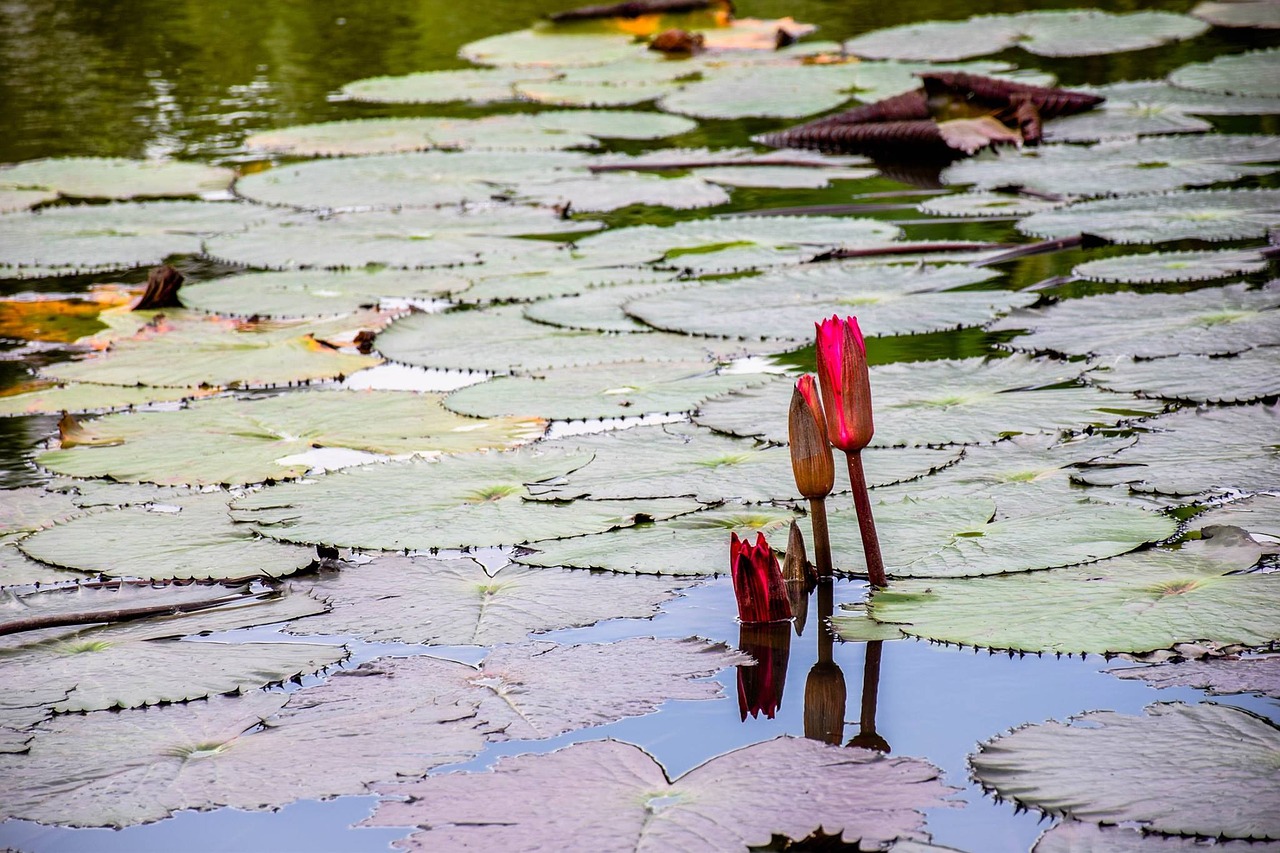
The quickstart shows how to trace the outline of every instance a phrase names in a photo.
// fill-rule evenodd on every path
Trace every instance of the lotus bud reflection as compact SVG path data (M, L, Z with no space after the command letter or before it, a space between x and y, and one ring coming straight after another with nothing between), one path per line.
M833 652L835 636L829 622L834 609L834 591L832 579L821 579L817 587L818 613L817 661L810 671L806 680L804 708L804 737L838 746L843 737L845 708L847 696L846 685L842 670L834 661Z
M785 585L777 559L762 533L757 534L757 539L754 545L732 533L731 538L731 575L741 623L745 624L780 621L790 619L792 615Z
M782 703L791 639L791 626L785 622L741 624L738 648L755 659L755 665L737 665L737 682L740 717L744 722L748 715L754 718L762 714L772 720Z
M842 322L836 315L817 324L817 367L828 437L833 446L847 453L860 450L869 444L874 434L869 377L864 339L855 317L846 317Z

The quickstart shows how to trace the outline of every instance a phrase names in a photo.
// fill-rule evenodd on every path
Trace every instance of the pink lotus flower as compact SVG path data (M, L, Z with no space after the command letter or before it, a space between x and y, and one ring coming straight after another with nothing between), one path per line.
M855 317L846 317L842 322L836 315L817 324L817 366L828 436L833 446L847 453L858 451L870 444L874 431L865 343Z
M741 622L745 624L786 620L792 616L786 587L778 561L762 533L757 534L757 539L754 545L732 533L731 538L731 574Z

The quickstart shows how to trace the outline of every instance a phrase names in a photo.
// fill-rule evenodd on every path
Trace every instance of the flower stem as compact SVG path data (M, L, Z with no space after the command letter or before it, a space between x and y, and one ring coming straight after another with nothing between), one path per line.
M882 588L888 586L864 472L859 450L846 453L851 484L867 566L869 582L873 587Z
M833 569L825 502L825 498L811 498L809 502L816 565L819 579L830 579L833 575Z

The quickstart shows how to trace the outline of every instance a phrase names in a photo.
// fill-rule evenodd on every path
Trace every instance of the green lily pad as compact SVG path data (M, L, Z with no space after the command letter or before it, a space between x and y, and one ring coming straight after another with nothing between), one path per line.
M660 206L672 209L692 209L717 206L729 202L730 196L723 188L693 175L677 177L621 172L588 176L559 178L547 180L528 180L521 183L515 194L519 201L564 208L577 213L607 212L634 205Z
M593 455L592 462L552 484L530 487L534 498L566 499L584 496L600 499L688 496L708 502L735 500L753 503L799 499L792 472L790 454L786 448L760 445L728 437L688 424L646 426L557 440L553 445ZM915 479L954 462L959 454L953 450L921 449L870 449L863 454L868 484L873 488Z
M12 395L0 396L0 417L69 412L78 414L103 412L131 408L157 402L172 402L186 399L192 393L187 389L176 389L114 386L83 383L71 383Z
M1258 495L1242 500L1234 501L1209 510L1196 517L1193 522L1193 526L1202 528L1214 525L1237 526L1248 531L1253 538L1266 542L1280 542L1280 497L1272 495Z
M1141 393L1145 396L1199 403L1244 403L1280 396L1280 346L1255 348L1227 358L1198 355L1182 355L1165 358L1139 360L1128 358L1106 361L1107 370L1094 373L1094 382L1113 390Z
M495 35L465 44L458 50L459 57L481 65L554 68L598 65L644 55L644 47L629 35L606 33L584 34L565 34L528 29Z
M1136 284L1162 282L1203 281L1243 274L1261 272L1267 268L1267 261L1260 253L1247 250L1219 250L1196 252L1161 252L1149 254L1119 256L1082 263L1073 269L1072 275L1085 280Z
M184 285L180 297L185 307L224 316L288 318L318 317L345 314L389 300L431 300L454 296L471 285L467 279L443 272L367 269L347 271L296 271L255 273L217 278Z
M628 82L624 85L611 85L593 81L573 79L567 76L559 79L521 82L516 87L517 94L522 98L542 104L559 106L593 108L633 106L653 101L677 89L677 83L662 81L652 81ZM598 67L612 69L627 62L623 60Z
M1074 384L1082 374L1080 367L1058 362L1020 358L990 360L975 358L871 366L870 372L876 431L873 444L877 446L907 446L984 443L1009 435L1080 429L1091 424L1114 425L1129 416L1159 413L1164 405ZM778 380L760 389L747 390L703 404L693 420L718 431L780 443L788 442L785 418L762 420L759 412L785 412L792 392L791 382Z
M433 314L417 313L398 320L377 337L376 349L389 360L418 366L450 369L503 371L528 371L593 365L643 359L684 362L768 351L766 345L749 346L725 341L700 340L679 335L653 332L620 335L554 327L525 319L522 306L512 305L483 310ZM708 370L713 366L705 363L697 372ZM502 347L494 347L494 341L502 341Z
M53 191L26 189L6 189L0 186L0 213L6 213L24 211L58 198L58 193Z
M698 283L670 280L663 282L652 282L592 288L584 292L563 297L542 300L525 307L523 316L536 322L561 328L603 332L628 333L653 331L650 327L624 312L624 306L636 299L663 292L684 291Z
M1280 344L1280 285L1278 281L1255 290L1244 284L1196 290L1186 293L1112 293L1064 301L1043 309L1024 309L999 320L989 328L996 330L1030 329L1029 335L1017 338L1009 346L1018 349L1072 354L1131 355L1146 358L1179 354L1228 355L1256 346Z
M68 494L37 487L0 490L0 536L38 530L84 513L82 507Z
M1173 71L1169 76L1169 81L1176 87L1220 94L1280 98L1280 49L1273 48L1244 53L1219 56L1208 62L1190 64Z
M1105 97L1107 102L1101 109L1141 107L1167 107L1180 112L1195 115L1264 115L1280 112L1280 99L1265 97L1251 97L1204 92L1172 86L1162 80L1117 82L1095 87L1080 87L1085 91Z
M1136 444L1116 454L1111 467L1093 468L1080 473L1079 480L1094 485L1126 484L1134 491L1176 495L1188 495L1227 490L1259 491L1273 489L1280 480L1280 456L1276 443L1277 427L1280 423L1280 406L1250 405L1200 411L1184 410L1158 419L1147 424L1153 431L1142 434Z
M315 560L315 551L262 538L248 525L234 523L228 513L227 496L215 494L182 500L177 511L168 506L145 508L126 508L82 516L24 538L17 545L28 556L51 565L119 577L137 577L162 580L178 578L231 579L257 576L278 577L292 574L310 565Z
M1091 9L980 16L964 21L929 21L877 30L846 42L845 49L854 55L882 59L954 60L994 53L1016 46L1040 56L1089 56L1150 48L1169 42L1192 38L1204 32L1208 26L1193 18L1161 11L1144 11L1118 15Z
M1280 578L1269 574L1243 574L1266 550L1234 528L1216 528L1222 535L1184 543L1178 550L1152 549L1078 567L955 582L936 580L902 580L873 597L870 614L879 621L891 623L910 635L948 642L1028 652L1085 653L1149 652L1191 642L1220 646L1261 646L1280 638Z
M60 362L43 368L42 374L61 382L81 382L113 385L185 388L247 386L276 386L339 377L379 363L378 358L340 350L321 341L348 340L361 329L377 329L386 319L376 314L356 314L325 321L296 321L240 322L168 313L143 329L138 335L116 341L107 352L76 361Z
M954 217L1023 216L1060 207L1063 203L1027 196L975 191L941 196L924 201L917 206L919 211L932 215Z
M1271 135L1215 135L1111 140L1088 146L1052 145L1023 149L1005 148L953 164L944 171L941 180L948 184L972 184L984 189L1015 185L1043 192L1085 196L1126 195L1149 193L1236 180L1246 176L1267 174L1276 170L1280 161L1280 140Z
M389 550L474 547L520 543L596 532L691 512L701 505L686 499L635 501L576 501L566 504L529 500L528 485L563 476L591 460L584 454L522 452L444 457L437 461L392 462L331 473L313 483L282 485L236 499L231 515L238 521L250 523L265 534L284 541ZM351 513L354 504L378 508L376 512Z
M855 312L865 333L873 335L897 335L930 332L986 323L999 313L1034 301L1037 295L1003 290L951 290L996 278L997 271L957 265L941 266L882 265L866 267L825 264L771 272L751 279L711 283L637 299L625 305L627 313L661 330L714 336L807 342L813 339L815 318Z
M536 375L500 377L455 391L444 402L450 410L475 417L497 417L505 413L515 417L538 417L557 420L620 417L691 411L708 398L763 383L767 378L760 374L718 374L714 365L704 361L631 361L552 369ZM640 340L651 340L646 334Z
M389 391L304 391L251 400L223 397L195 403L176 411L140 413L105 417L84 425L87 441L71 448L44 452L37 463L55 472L78 477L105 477L124 482L150 482L165 485L236 485L301 477L315 465L304 455L313 448L343 448L372 454L457 453L506 446L540 437L545 425L542 421L513 419L478 421L453 415L441 406L442 395Z
M843 642L869 642L898 640L906 636L897 626L876 621L866 613L866 603L841 604L841 613L846 615L837 615L830 618L829 623L837 638Z
M466 303L511 302L530 302L543 299L584 293L598 287L604 288L635 283L669 283L675 281L675 274L639 268L597 268L565 269L550 268L534 271L509 273L474 279L470 288L454 296L455 301Z
M471 559L435 560L417 557L387 557L366 565L323 573L312 589L334 608L327 614L290 624L288 631L297 634L331 634L354 635L373 642L490 646L524 640L528 634L581 626L618 618L648 618L656 613L659 606L690 585L671 581L626 581L606 574L530 569L510 564L491 574Z
M1187 114L1169 105L1137 105L1121 103L1117 105L1108 104L1095 111L1055 119L1045 123L1042 137L1049 142L1087 142L1153 135L1195 133L1207 133L1214 128L1210 122Z
M344 85L340 91L350 100L380 103L443 103L463 101L478 104L515 100L519 98L514 87L520 83L551 80L555 75L552 71L512 68L483 68L425 72L396 76L383 76L360 79Z
M1141 832L1133 829L1105 826L1083 821L1065 819L1038 838L1032 853L1202 853L1206 846L1204 840L1191 837L1169 836ZM1280 843L1216 839L1212 846L1216 853L1280 853Z
M53 567L30 559L17 548L17 542L21 537L17 535L0 536L0 588L32 585L37 584L54 584L85 579L86 575ZM4 731L5 723L3 700L0 700L0 752L6 751Z
M159 160L136 160L124 158L67 157L27 161L0 169L0 190L39 190L53 192L63 197L123 200L147 198L199 196L228 190L236 175L232 169L195 163Z
M1220 27L1273 29L1280 28L1280 9L1273 0L1207 0L1196 5L1191 11L1192 15Z
M738 166L697 169L693 174L704 180L728 186L788 189L820 189L830 186L832 181L857 180L873 177L879 172L873 168L842 168L822 169L802 167L776 166L750 167Z
M1269 229L1280 225L1280 190L1209 190L1175 192L1162 195L1087 201L1035 214L1019 222L1016 227L1023 233L1049 239L1073 236L1083 233L1097 236L1115 243L1158 243L1189 239L1209 241L1242 240L1265 237Z
M420 827L402 845L411 850L563 846L566 837L583 849L704 849L733 850L764 847L776 838L802 839L816 833L882 850L894 838L923 838L924 809L949 804L943 798L952 790L939 781L939 770L917 758L885 758L867 750L846 750L809 740L785 737L748 746L711 760L676 779L669 779L662 766L639 747L611 740L576 744L549 754L505 757L487 772L447 774L421 780L381 784L376 789L387 797L364 825ZM554 814L546 808L545 791L558 791Z
M1280 748L1280 729L1264 718L1234 707L1209 704L1156 703L1147 707L1141 717L1110 711L1092 711L1071 719L1082 726L1055 722L1027 726L983 744L970 761L978 781L1007 798L1050 813L1067 813L1078 819L1114 824L1131 821L1155 832L1245 839L1280 838L1280 820L1268 796L1239 797L1241 791L1271 791L1275 774L1273 756ZM1221 808L1228 799L1233 807Z
M748 117L799 118L830 110L853 98L854 75L840 66L814 65L776 66L771 65L732 68L685 85L680 89L664 96L657 104L666 111L708 119L734 119Z

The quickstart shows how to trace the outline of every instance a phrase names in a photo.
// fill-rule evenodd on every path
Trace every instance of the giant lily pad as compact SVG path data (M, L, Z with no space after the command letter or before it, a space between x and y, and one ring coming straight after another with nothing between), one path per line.
M1150 423L1153 431L1142 434L1136 444L1117 453L1108 466L1089 469L1080 473L1079 478L1085 482L1098 485L1126 484L1136 491L1180 495L1229 490L1257 491L1274 489L1280 478L1280 457L1276 443L1277 427L1280 423L1280 406L1251 405L1198 411L1186 409Z
M1280 76L1276 73L1280 68L1280 49L1273 48L1245 53L1219 56L1208 62L1190 64L1176 70L1169 75L1170 82L1178 87L1220 94L1251 96L1280 97Z
M699 340L679 335L660 333L608 335L592 331L559 328L525 319L521 306L504 306L482 311L468 311L437 314L415 313L392 324L376 341L377 351L393 361L426 367L499 371L527 371L593 365L644 358L659 361L684 361L765 352L767 348L758 344L751 346L722 341Z
M972 184L983 189L1014 185L1043 192L1087 196L1140 194L1236 180L1246 176L1268 174L1280 166L1268 165L1280 160L1280 140L1270 135L1213 135L1150 139L1123 139L1098 143L1092 146L1048 145L1030 149L1005 149L948 166L941 178L945 184Z
M1164 405L1073 384L1081 375L1081 367L1052 361L1021 358L990 360L976 358L872 366L869 373L875 410L875 446L966 444L993 441L1005 435L1079 429L1090 424L1114 424L1128 415L1159 413ZM786 418L762 420L759 412L785 412L792 390L790 381L776 381L760 389L750 389L702 404L694 421L722 432L787 443Z
M675 281L674 274L636 268L608 268L558 269L553 266L546 269L497 275L475 279L470 288L455 297L455 301L467 303L504 302L524 302L583 293L594 288L645 282L657 284Z
M717 206L728 202L730 197L724 189L695 175L670 178L656 175L618 172L578 177L571 176L546 180L529 180L521 183L516 193L517 200L553 206L581 213L606 212L634 205L660 206L675 209L692 209Z
M1253 538L1265 542L1280 543L1280 496L1263 494L1226 504L1211 509L1197 516L1194 521L1195 526L1204 527L1215 525L1237 526L1248 531Z
M1192 9L1191 14L1220 27L1234 28L1238 27L1270 29L1280 28L1280 9L1273 0L1203 0Z
M530 488L535 496L559 499L585 496L596 498L633 498L687 495L709 502L734 499L751 503L798 499L788 449L729 438L692 425L674 424L640 427L560 440L558 445L593 454L593 462L569 474L564 481ZM874 488L916 478L953 462L958 455L948 450L922 449L872 449L863 454L869 486Z
M333 342L345 339L348 344L359 330L377 330L387 318L371 312L312 322L272 322L230 321L198 316L158 316L135 336L115 341L109 351L77 361L63 362L47 366L42 373L59 381L180 388L283 385L336 378L379 363L379 358L339 350Z
M20 393L0 396L0 416L43 414L100 412L130 408L157 402L173 402L191 396L192 392L185 388L164 388L128 387L78 383L59 385L44 383L45 387Z
M1026 234L1053 239L1085 233L1117 243L1160 243L1188 239L1211 241L1242 240L1266 236L1268 230L1280 224L1280 190L1209 190L1176 192L1160 195L1087 201L1035 214L1019 222L1016 228Z
M42 190L8 189L0 188L0 213L8 213L27 210L58 198L58 192ZM11 273L5 271L5 277L10 277Z
M1107 98L1102 110L1150 107L1157 108L1166 107L1179 112L1195 115L1233 115L1270 114L1280 112L1280 100L1268 97L1250 97L1204 92L1172 86L1161 80L1127 81L1086 88L1089 92Z
M334 608L322 618L310 618L290 625L291 633L355 635L372 642L393 642L488 646L521 641L530 633L589 625L608 619L647 617L689 584L671 581L637 580L626 581L604 574L532 569L509 564L492 574L470 559L436 560L414 557L387 557L365 565L324 573L311 589Z
M1236 708L1221 705L1172 703L1147 706L1143 717L1096 710L1072 719L1083 726L1051 722L1022 728L983 744L970 761L977 779L1009 799L1051 813L1067 813L1076 818L1111 824L1131 821L1156 832L1247 839L1280 838L1280 819L1269 796L1240 797L1242 791L1272 791L1275 774L1273 757L1280 748L1280 731L1269 720ZM1232 808L1221 807L1229 799Z
M1159 252L1150 254L1118 256L1091 261L1076 266L1072 272L1076 277L1094 281L1129 283L1135 284L1161 282L1201 281L1263 271L1267 266L1267 260L1257 252L1245 250L1221 250L1194 252Z
M291 574L313 563L315 554L310 549L283 544L259 537L250 526L233 522L227 512L226 497L217 494L184 499L177 507L127 508L85 515L24 538L18 544L23 553L45 563L90 572L100 572L106 575L160 579L181 578L238 578L254 576L276 577Z
M479 104L516 99L515 84L551 80L555 72L517 68L485 68L424 72L398 76L373 77L354 81L343 86L341 92L352 100L380 103L441 103L464 101Z
M376 306L384 300L433 300L457 294L469 287L469 281L456 275L433 271L374 270L351 271L303 271L255 273L217 278L185 285L181 291L181 301L188 308L226 316L290 318L316 317L349 313L371 305Z
M70 495L37 487L0 490L0 535L38 530L83 513L81 507Z
M1032 853L1203 853L1207 845L1203 839L1145 833L1132 829L1099 825L1091 822L1065 819L1038 838ZM1217 853L1280 853L1280 843L1216 839L1211 848Z
M727 281L640 298L627 304L626 312L653 326L668 331L742 338L765 338L807 342L812 339L814 318L856 312L862 327L869 335L895 335L930 332L986 323L996 314L1035 301L1035 295L1002 290L982 291L950 289L986 281L999 275L992 270L953 265L932 267L903 265L866 267L825 264L809 268L785 269L751 279Z
M1027 196L988 192L968 192L940 196L928 199L918 205L919 211L932 215L954 217L1024 216L1044 210L1049 210L1062 206L1061 202Z
M853 98L854 76L840 66L820 65L797 65L793 66L752 66L730 69L686 85L679 90L663 97L658 103L661 108L670 112L715 119L731 119L749 117L799 118L832 109Z
M502 758L490 772L445 775L377 786L379 793L405 799L384 801L366 825L422 827L401 845L413 851L455 848L524 849L546 846L577 850L626 849L707 849L732 850L766 846L779 836L801 840L818 831L866 849L879 849L894 838L924 838L922 809L942 807L950 790L940 782L938 770L914 757L889 759L867 750L846 750L809 740L787 737L748 746L714 759L672 781L660 765L639 747L615 741L580 743L550 754ZM544 791L557 791L555 810L547 810Z
M1171 105L1139 104L1106 104L1099 110L1060 118L1044 123L1043 139L1053 142L1087 142L1153 135L1193 133L1203 133L1213 130L1211 122L1187 114ZM1123 185L1126 191L1129 184L1126 178Z
M459 56L477 64L495 66L570 67L599 65L643 54L643 50L630 35L609 33L585 33L573 34L549 32L529 29L495 35L465 44L459 50Z
M1273 282L1257 290L1243 284L1197 290L1187 293L1113 293L1060 302L1048 308L1017 311L992 325L991 329L1029 329L1031 333L1009 344L1018 349L1072 354L1127 355L1148 358L1178 354L1229 355L1257 346L1280 344L1280 282Z
M1249 350L1229 358L1213 357L1201 355L1184 355L1149 360L1117 359L1106 362L1107 370L1094 373L1094 381L1103 386L1115 390L1141 393L1146 396L1192 402L1221 403L1242 403L1280 396L1280 347L1270 346Z
M1016 46L1041 56L1086 56L1149 48L1168 42L1196 37L1207 29L1204 23L1193 18L1166 12L1146 11L1117 15L1093 9L1028 12L1012 15L977 16L965 21L930 21L873 31L846 42L845 50L859 56L884 59L954 60L994 53Z
M228 397L199 402L177 411L139 413L102 418L87 424L84 445L42 453L37 462L55 472L80 477L109 477L117 481L191 485L242 484L300 477L313 466L302 454L313 448L342 448L380 454L432 452L463 452L503 446L539 437L545 425L541 421L512 419L477 421L457 416L443 409L440 395L387 391L306 391L250 401Z
M313 483L282 485L238 499L233 506L234 518L252 523L265 534L287 541L383 549L427 549L510 544L596 532L690 512L700 505L687 499L636 501L576 501L566 504L527 500L527 483L538 483L567 474L591 460L587 455L527 452L499 454L473 454L426 462L385 463L330 474ZM374 512L351 513L353 503L379 508Z
M768 381L764 374L718 373L713 365L703 361L633 361L554 369L537 375L497 378L460 389L446 398L445 404L452 411L476 417L510 416L555 419L578 419L620 417L693 411L705 399ZM647 342L651 335L634 336Z
M1111 674L1123 679L1144 681L1157 689L1173 687L1189 687L1220 695L1247 693L1259 693L1280 699L1280 654L1246 658L1219 658L1173 663L1163 663L1107 670Z
M870 615L911 635L949 642L1029 652L1088 653L1150 652L1190 641L1220 646L1260 646L1280 638L1280 577L1269 574L1243 574L1266 550L1233 528L1216 528L1222 535L1183 544L1179 550L1151 549L1084 566L964 581L902 580L872 598Z
M145 198L197 196L223 191L229 188L236 174L230 169L201 164L156 160L134 160L122 158L69 157L33 160L0 169L0 191L11 189L52 191L63 197L123 200Z
M30 559L17 548L17 542L21 537L17 535L0 536L0 588L41 584L56 584L61 582L83 580L86 576L82 574L64 570ZM0 729L4 726L2 705L0 705ZM2 733L0 733L0 751L4 751Z
M624 306L636 299L667 291L682 290L698 283L668 280L660 282L639 283L593 288L586 292L569 296L538 301L524 309L523 315L530 320L562 328L594 331L623 333L652 331L651 327L639 321L624 311Z

